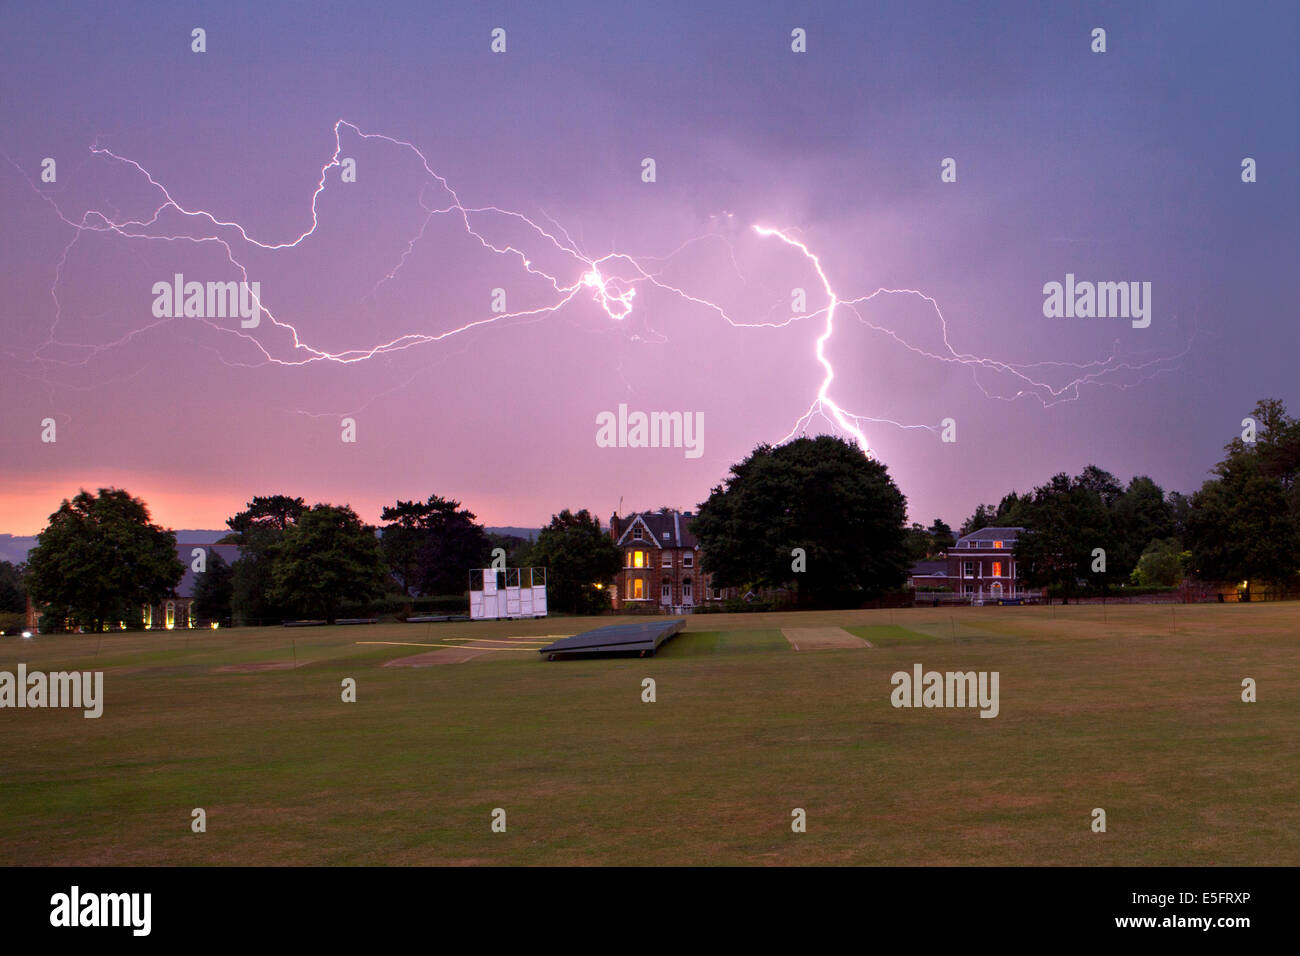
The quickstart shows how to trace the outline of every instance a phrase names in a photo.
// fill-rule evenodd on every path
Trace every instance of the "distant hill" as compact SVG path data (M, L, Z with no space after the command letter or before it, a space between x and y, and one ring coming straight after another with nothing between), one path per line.
M0 533L0 561L19 563L25 561L28 553L36 544L36 536L18 536ZM177 541L181 543L208 544L214 543L229 533L229 529L211 530L182 529L176 531ZM516 527L487 527L486 532L522 537L531 541L536 539L540 529Z
M539 533L540 529L534 528L510 527L488 527L484 530L491 534L511 535L524 538L530 541L535 541Z
M19 563L25 560L28 551L35 546L36 540L34 536L16 536L8 534L0 534L0 561L8 561L14 563Z

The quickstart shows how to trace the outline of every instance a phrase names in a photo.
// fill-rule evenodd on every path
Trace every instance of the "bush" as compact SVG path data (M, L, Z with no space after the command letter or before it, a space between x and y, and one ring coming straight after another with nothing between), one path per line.
M10 636L21 633L25 628L26 618L25 614L21 612L0 612L0 629L6 636Z

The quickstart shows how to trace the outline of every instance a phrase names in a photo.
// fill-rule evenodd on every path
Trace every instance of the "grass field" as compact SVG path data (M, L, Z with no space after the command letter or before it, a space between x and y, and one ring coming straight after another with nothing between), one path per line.
M585 631L609 619L118 634L0 639L0 670L103 670L105 705L98 721L69 710L0 709L0 864L1300 864L1300 604L1253 605L931 609L695 616L657 658L543 662L526 639ZM1000 671L1000 716L982 720L973 709L894 709L889 675L919 662L927 669ZM839 626L872 644L858 648L794 651L781 629ZM471 639L498 647L467 661L415 668L382 664ZM1258 681L1258 703L1241 702L1242 678ZM207 812L207 833L191 833L191 809ZM807 833L791 833L791 810L807 811ZM657 680L657 702L641 702L643 677ZM1090 830L1094 807L1107 810L1107 833ZM357 681L357 703L341 702L341 682ZM490 814L506 809L507 832L491 832Z

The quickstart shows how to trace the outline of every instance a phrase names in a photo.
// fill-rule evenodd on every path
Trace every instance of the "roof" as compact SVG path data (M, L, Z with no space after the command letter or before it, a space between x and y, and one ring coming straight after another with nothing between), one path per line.
M958 547L962 542L971 541L996 540L1015 541L1020 533L1024 531L1024 527L1012 527L1002 526L1000 527L989 527L983 528L958 538Z
M947 576L947 560L941 560L939 561L922 561L915 563L909 571L909 575L914 577L919 576Z
M176 588L177 597L192 599L199 575L193 569L193 549L199 548L207 550L206 562L211 562L214 553L218 554L230 566L240 557L239 545L203 543L184 543L178 542L176 546L177 556L185 567L185 573Z
M640 512L621 517L615 515L611 520L616 542L620 544L632 540L632 530L638 523L644 528L643 535L648 532L651 543L660 548L697 548L697 538L689 531L693 513L674 511L664 512Z

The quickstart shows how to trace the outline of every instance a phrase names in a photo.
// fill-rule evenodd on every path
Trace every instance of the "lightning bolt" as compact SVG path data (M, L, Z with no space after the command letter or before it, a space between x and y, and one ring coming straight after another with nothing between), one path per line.
M830 396L837 375L827 352L839 315L849 313L874 332L927 360L967 366L985 398L1012 401L1031 396L1045 406L1078 399L1083 386L1113 385L1121 373L1136 373L1138 384L1169 369L1191 349L1191 342L1180 353L1137 361L1121 359L1117 342L1108 357L1084 363L1056 362L1012 363L956 350L949 341L948 321L934 298L919 290L881 288L857 298L840 298L817 254L788 230L757 224L751 227L758 237L776 239L802 256L818 277L826 305L809 314L789 314L779 320L739 321L721 305L669 282L664 276L665 266L703 242L725 242L738 276L745 281L731 244L716 232L690 238L664 257L614 252L595 257L584 252L566 228L544 213L546 225L509 208L467 205L417 146L405 140L370 132L340 118L333 126L334 150L319 172L309 203L310 224L294 235L278 240L256 238L244 225L207 209L187 207L142 164L95 142L90 148L91 156L117 163L140 174L159 198L150 215L132 219L101 209L87 209L78 216L70 216L26 174L26 182L73 232L57 262L50 292L54 307L48 336L28 357L45 369L54 366L84 366L103 353L174 319L166 317L131 330L113 341L96 345L63 341L57 336L63 307L59 293L73 248L86 233L107 233L132 241L217 245L246 284L249 273L234 246L273 252L296 248L311 239L320 225L319 200L330 179L330 170L342 167L343 129L365 141L382 142L415 155L427 177L417 199L424 216L393 265L376 283L375 290L398 277L436 216L455 217L467 236L492 253L515 262L523 272L549 285L553 301L527 310L487 314L439 332L409 331L388 340L333 353L310 344L294 324L280 317L257 295L254 304L291 342L287 354L276 354L272 336L196 318L222 335L237 335L261 356L256 363L219 360L234 367L295 366L324 362L352 365L419 346L442 343L494 323L539 321L562 310L582 294L596 304L611 322L622 323L634 312L639 284L652 286L741 329L780 328L804 319L823 319L813 352L824 373L812 402L778 444L806 431L816 417L857 443L864 453L871 454L863 423L887 424L900 429L939 430L937 425L906 423L849 412ZM881 296L909 296L925 301L939 322L944 351L925 350L894 330L868 320L862 309ZM492 220L514 223L539 244L530 252L511 242L492 242L484 233ZM555 252L572 266L567 280L538 266L538 256ZM979 371L1010 377L1015 394L992 392L978 378ZM47 353L57 347L86 351L79 359L56 358ZM1054 385L1037 377L1046 367L1066 374L1063 382ZM431 186L437 198L426 201Z

